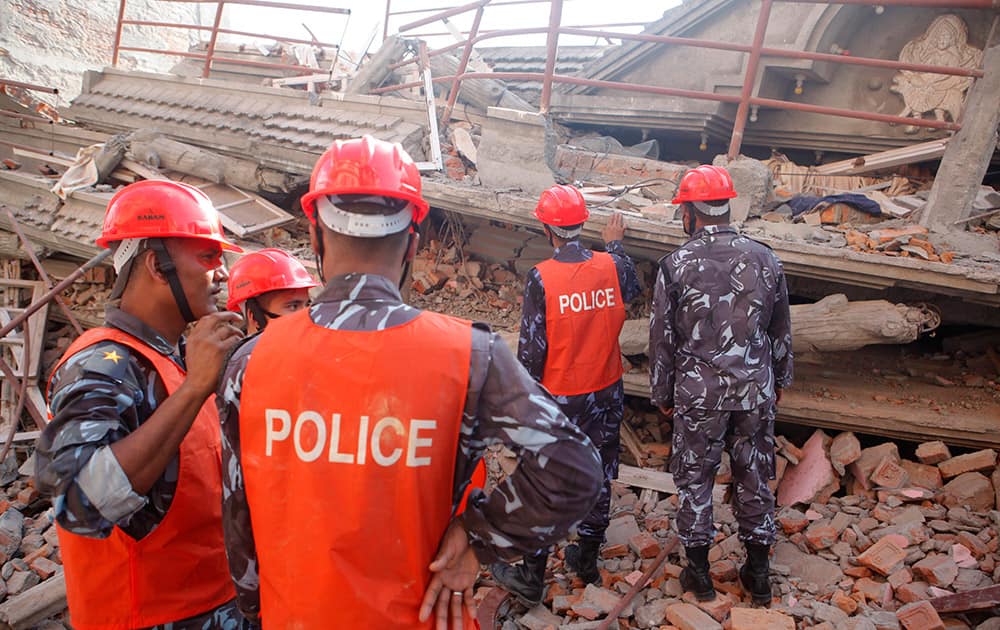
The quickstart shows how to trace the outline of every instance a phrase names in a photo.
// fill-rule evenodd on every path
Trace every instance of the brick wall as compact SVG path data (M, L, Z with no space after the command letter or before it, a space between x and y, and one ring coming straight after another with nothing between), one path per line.
M0 77L54 87L60 90L60 96L33 93L39 98L58 106L64 106L80 92L82 71L101 68L111 64L116 21L119 3L112 0L4 0L3 18L0 22ZM130 0L126 14L127 18L179 23L199 23L199 9L197 4L162 2L154 0ZM187 50L193 31L131 26L126 29L123 44L160 49ZM177 57L123 53L119 63L120 68L165 72L178 61ZM206 5L201 10L206 16L214 10L214 6Z

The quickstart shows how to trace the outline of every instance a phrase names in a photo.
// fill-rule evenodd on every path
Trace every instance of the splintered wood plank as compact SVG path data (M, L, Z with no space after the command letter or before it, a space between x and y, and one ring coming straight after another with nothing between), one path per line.
M677 488L670 473L620 464L616 481L630 486L672 494L677 494Z
M220 214L224 227L241 238L293 221L294 217L276 205L257 195L242 190L231 185L212 182L188 175L171 174L173 179L195 186L203 191L210 198Z
M958 613L989 609L1000 605L1000 585L993 586L935 598L928 600L939 613Z

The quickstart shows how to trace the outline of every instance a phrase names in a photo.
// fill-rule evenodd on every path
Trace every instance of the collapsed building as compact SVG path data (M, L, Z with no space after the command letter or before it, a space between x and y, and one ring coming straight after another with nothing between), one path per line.
M169 178L197 185L213 199L229 232L249 251L274 245L311 260L299 202L316 158L336 139L366 134L402 144L420 164L433 213L407 288L415 305L490 322L515 346L524 274L552 253L531 213L539 192L556 182L579 185L593 212L583 237L596 245L603 223L616 211L627 217L625 248L637 261L645 296L631 306L621 342L630 404L623 436L625 462L615 502L617 536L604 556L605 589L580 586L557 574L544 609L505 622L530 627L596 624L634 590L620 627L795 627L927 627L906 622L950 614L967 628L1000 603L996 560L1000 524L1000 480L996 465L1000 411L1000 179L996 175L997 95L1000 91L1000 31L989 1L932 2L925 5L704 0L672 8L636 36L601 30L612 46L490 47L497 32L472 32L452 46L431 50L412 31L442 18L436 14L401 27L355 69L327 44L251 46L212 40L198 42L165 74L109 67L84 71L80 92L67 107L52 108L33 76L0 78L0 246L6 361L1 431L23 459L46 414L42 390L49 371L78 331L101 323L113 276L103 262L77 270L95 255L105 206L119 186L142 179ZM785 392L779 411L779 521L788 538L777 566L811 564L811 578L783 580L781 617L747 618L736 591L714 609L679 600L674 564L653 566L676 504L669 475L661 471L670 451L669 426L648 407L648 313L656 260L687 240L670 200L682 172L696 163L727 165L739 194L732 208L742 231L775 249L786 270L792 301L797 384ZM30 563L59 557L43 504L12 458L7 496L34 517L16 524L18 542L5 554L19 580L14 597L44 587L55 593L17 622L61 611L57 588ZM723 506L716 519L730 528L714 553L714 576L724 586L735 574L735 532ZM484 589L486 615L498 620L510 606ZM21 324L9 325L32 304L45 302ZM896 562L872 558L892 543ZM71 280L47 302L52 285ZM717 479L721 497L731 480ZM491 464L502 475L503 456Z

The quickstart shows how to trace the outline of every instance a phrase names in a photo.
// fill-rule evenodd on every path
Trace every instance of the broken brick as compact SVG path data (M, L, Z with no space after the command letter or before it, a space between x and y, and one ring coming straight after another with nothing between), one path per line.
M784 508L777 516L777 522L781 527L785 534L793 534L804 530L809 524L809 520L804 513L793 508Z
M882 538L857 557L857 562L884 576L888 576L901 567L907 555L906 551L887 536Z
M671 624L675 626L680 630L722 630L722 626L710 616L692 604L686 603L677 603L668 607L666 615Z
M732 608L731 613L731 630L795 630L795 622L793 618L777 610L750 608Z
M904 605L896 613L899 623L907 630L945 630L945 626L934 607L927 601L921 601Z
M907 484L908 478L906 471L901 467L897 460L894 460L890 457L884 458L873 472L870 478L873 484L878 487L887 488L899 488Z
M882 582L869 578L861 578L854 583L854 590L864 595L865 599L882 606L888 603L892 598L892 587L886 582Z
M943 483L941 473L937 466L918 463L907 460L903 460L899 463L909 476L909 484L915 486L928 489L933 491L940 489Z
M801 449L803 455L798 465L788 467L778 488L777 499L778 505L787 506L799 503L810 503L835 480L834 471L826 452L825 444L828 439L824 431L816 430Z
M957 476L963 473L989 470L995 467L997 462L997 452L991 449L986 449L975 452L961 455L946 460L939 463L938 466L943 477L947 479Z
M811 548L815 550L825 549L837 542L839 532L829 524L829 521L823 520L814 523L805 530L805 536Z
M61 570L62 567L58 564L44 557L40 557L33 560L30 564L30 568L43 580L47 579Z
M979 559L990 553L989 548L985 542L977 536L969 532L963 531L957 535L958 542L970 550L975 557Z
M940 502L947 507L966 507L974 511L985 512L993 508L996 500L996 495L990 480L980 473L976 472L967 472L959 475L950 481L942 488Z
M951 558L942 554L929 555L912 566L913 574L932 586L946 588L952 584L958 575L959 568Z
M925 600L929 597L928 592L928 583L918 581L902 585L895 589L895 596L902 602L907 603L911 603L916 601Z
M885 442L873 447L863 449L858 459L847 468L864 489L871 489L870 477L875 470L882 462L887 457L896 462L900 459L897 445L892 442Z
M920 444L916 450L916 455L922 464L935 465L948 459L951 458L951 453L946 444L941 441L933 441Z
M836 606L849 615L853 615L858 610L858 602L841 591L837 590L831 599L831 604Z
M721 623L729 613L733 606L734 602L726 593L718 593L716 597L706 602L698 601L692 592L686 592L682 599L686 602L696 606L709 615L716 621Z
M833 467L840 476L844 475L847 466L853 463L859 459L861 455L861 447L858 439L853 432L845 432L837 435L831 442L829 452L829 456Z
M641 558L655 558L659 553L660 548L657 539L647 532L642 532L630 538L629 546L632 551Z

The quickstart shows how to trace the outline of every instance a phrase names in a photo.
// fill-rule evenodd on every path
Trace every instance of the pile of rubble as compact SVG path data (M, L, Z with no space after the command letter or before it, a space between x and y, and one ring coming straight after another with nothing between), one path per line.
M726 460L715 483L715 521L719 532L710 554L712 576L719 593L715 601L701 602L682 590L679 580L682 560L673 554L619 616L617 628L662 628L688 630L745 630L811 628L834 630L1000 629L1000 618L987 619L990 608L1000 605L1000 536L1000 512L996 511L1000 480L996 451L989 449L953 456L945 444L934 441L917 446L914 459L903 459L896 444L888 441L865 449L853 433L842 433L832 438L818 430L800 447L779 435L776 480L778 541L772 557L773 601L770 609L754 609L736 577L744 558L733 509L727 501L733 480ZM612 518L600 563L603 586L584 585L563 567L563 547L555 553L545 603L527 612L515 610L503 624L504 630L556 628L594 629L652 565L662 546L674 534L677 497L670 492L662 501L652 488L662 490L672 483L660 464L669 456L669 444L633 442L632 427L624 427L625 459L649 467L639 473L625 465L619 480L647 488L639 491L620 483L613 484ZM665 435L668 430L663 420L651 413L633 418Z
M33 481L34 458L30 456L19 468L15 452L11 451L0 468L0 481L4 486L0 499L0 593L0 623L3 627L61 629L67 627L55 620L66 608L62 565L56 528L53 524L54 512L49 500L40 496ZM42 622L47 616L53 618Z

